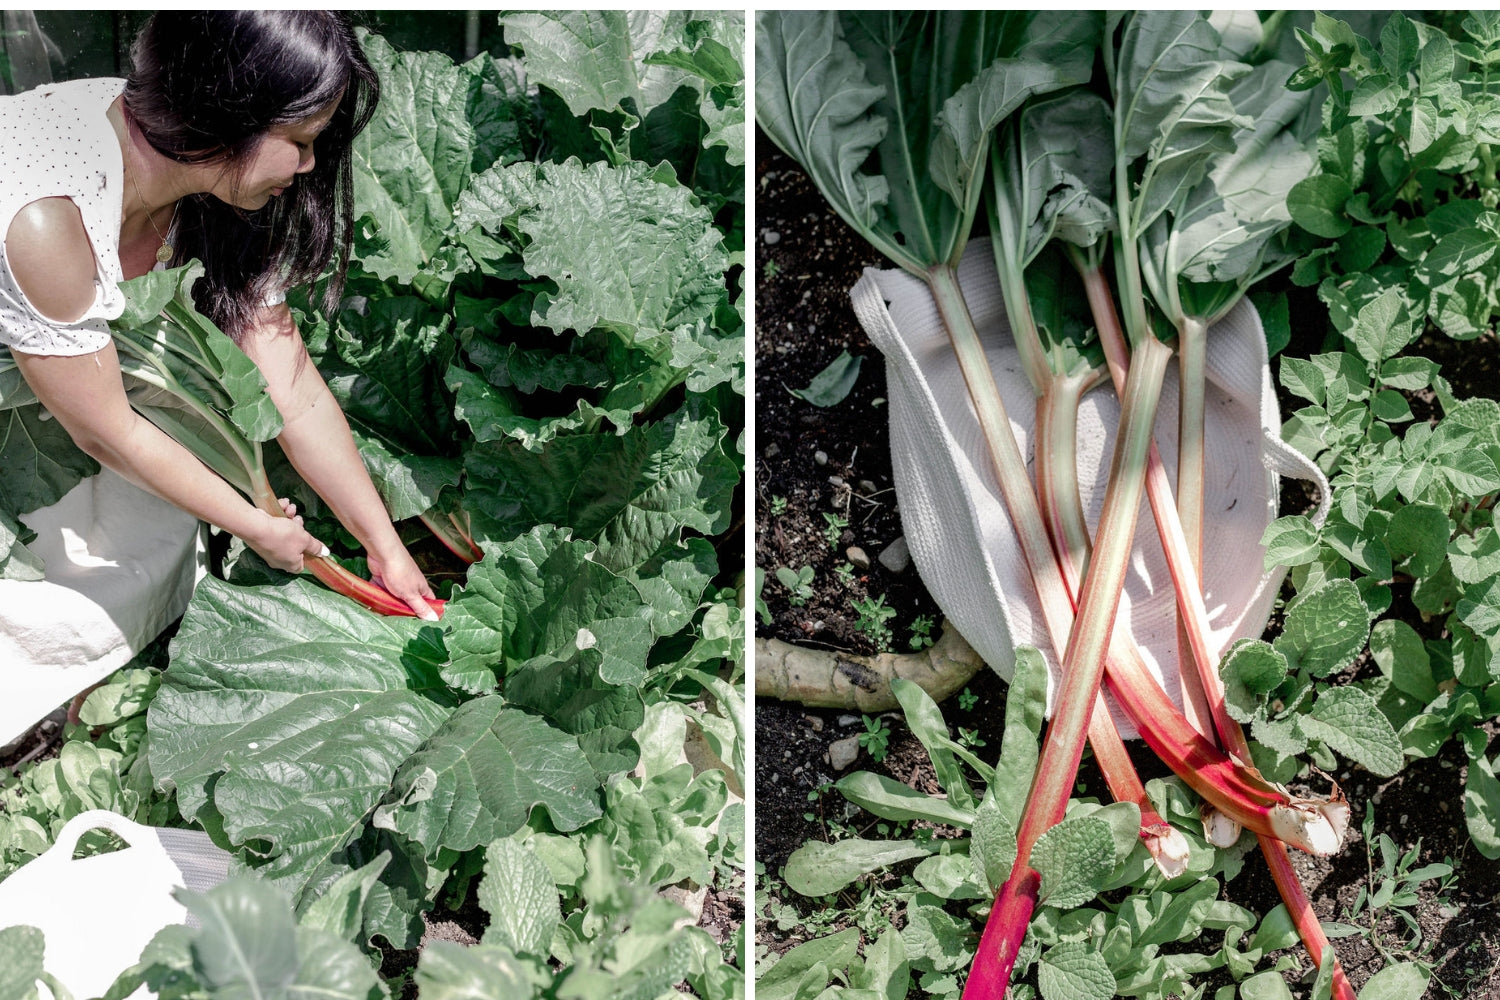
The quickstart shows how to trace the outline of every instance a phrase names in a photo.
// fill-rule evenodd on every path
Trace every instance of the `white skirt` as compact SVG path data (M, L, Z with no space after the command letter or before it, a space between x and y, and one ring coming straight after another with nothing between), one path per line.
M189 514L131 484L107 468L77 485L57 503L20 518L39 536L29 547L45 561L45 578L40 581L0 580L0 691L0 746L13 740L64 702L125 664L183 613L197 581L206 573L207 559L200 522Z

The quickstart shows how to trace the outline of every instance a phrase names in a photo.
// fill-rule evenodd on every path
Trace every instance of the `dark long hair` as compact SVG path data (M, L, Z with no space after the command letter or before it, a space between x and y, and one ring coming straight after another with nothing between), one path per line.
M132 48L132 69L123 94L127 112L148 143L161 154L183 163L223 163L232 177L271 127L301 122L344 93L331 121L315 141L313 169L261 210L245 211L204 192L180 200L175 225L173 265L195 258L203 260L207 274L195 286L196 307L238 341L270 290L314 281L333 260L337 265L324 297L330 311L337 305L353 239L352 142L373 115L379 94L378 77L365 58L347 18L336 11L218 11L159 11L143 27Z

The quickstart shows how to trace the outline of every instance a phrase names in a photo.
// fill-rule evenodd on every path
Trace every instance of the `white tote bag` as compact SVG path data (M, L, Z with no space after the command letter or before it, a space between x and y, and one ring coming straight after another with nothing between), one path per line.
M885 356L893 470L906 540L926 586L948 619L991 666L1008 680L1017 644L1041 649L1050 667L1049 699L1057 688L1059 666L1021 552L992 473L986 447L949 339L926 284L903 271L868 269L850 293L856 315L872 342ZM1264 528L1277 516L1280 475L1312 480L1323 499L1314 519L1325 516L1329 486L1318 467L1282 441L1263 330L1254 308L1244 300L1208 333L1206 432L1206 527L1203 553L1205 598L1215 649L1263 631L1285 570L1262 573ZM1149 508L1143 502L1118 620L1127 623L1153 673L1180 706L1174 592ZM1030 462L1036 399L1023 372L1008 324L987 239L970 243L959 268L960 284L1023 454ZM1080 405L1077 453L1080 488L1091 532L1097 528L1119 414L1118 401L1108 379ZM1178 391L1175 362L1166 376L1154 436L1170 477L1175 481ZM1135 736L1134 727L1117 711L1122 736Z

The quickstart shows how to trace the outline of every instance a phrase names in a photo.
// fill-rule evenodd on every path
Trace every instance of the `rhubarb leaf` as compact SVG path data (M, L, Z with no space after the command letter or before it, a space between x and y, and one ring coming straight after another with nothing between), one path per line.
M926 857L934 853L936 847L903 840L892 841L851 838L828 843L812 839L797 848L787 860L782 878L790 889L806 896L818 897L839 891L862 876L874 870L908 860Z
M1388 777L1399 771L1404 762L1400 739L1386 717L1367 693L1356 687L1332 687L1321 691L1311 711L1299 719L1300 728L1308 737L1320 740L1333 750L1379 776Z
M1297 602L1288 610L1283 634L1276 639L1274 647L1296 665L1307 670L1315 677L1325 677L1349 665L1364 647L1369 633L1368 611L1355 584L1348 580L1335 580L1309 593L1299 595Z
M514 159L522 154L519 144L500 150L483 148L505 134L493 128L494 91L501 78L484 70L488 55L462 68L438 52L396 52L383 38L370 34L363 40L367 56L382 78L381 99L370 124L354 143L354 197L362 213L356 239L355 256L361 266L376 277L409 283L430 266L452 224L454 204L468 184L473 168L485 169L499 157ZM477 137L471 115L481 118L488 135Z
M516 953L548 958L553 935L561 918L558 894L549 870L531 847L511 839L499 839L490 844L485 853L485 869L478 893L479 904L491 917L483 936L483 944L500 946Z
M1044 953L1038 968L1038 983L1043 1000L1108 1000L1116 994L1117 982L1102 954L1083 941L1069 941L1058 944Z
M596 542L598 563L620 574L639 567L665 551L674 550L685 529L712 536L726 529L738 475L737 463L722 451L723 426L713 414L695 416L692 404L666 418L623 435L577 435L552 441L537 455L513 444L474 447L466 460L475 536L482 542L505 542L543 523L572 527L574 537Z
M1073 909L1092 899L1101 889L1115 865L1114 840L1108 823L1096 817L1077 816L1067 818L1044 833L1037 841L1031 856L1031 864L1041 876L1040 902L1061 909Z
M600 796L595 774L576 739L552 727L545 720L508 707L504 699L493 694L461 705L395 773L384 801L374 812L374 826L394 831L423 847L429 860L435 860L443 848L463 852L516 832L539 805L548 815L552 826L561 831L574 830L601 815Z
M566 530L543 526L508 542L485 541L486 557L471 568L466 586L445 612L446 643L451 659L444 676L473 678L480 687L469 687L477 693L495 671L502 677L537 657L566 657L585 652L597 662L600 677L609 683L639 686L646 677L646 660L654 638L643 611L639 590L598 562L594 544L570 539Z
M414 619L384 618L306 581L292 581L280 587L237 587L208 578L201 582L173 643L173 660L148 713L151 773L160 787L175 788L184 816L217 815L230 844L256 843L262 873L298 894L319 865L335 857L357 836L401 763L440 725L456 704L436 670L445 659L437 630Z

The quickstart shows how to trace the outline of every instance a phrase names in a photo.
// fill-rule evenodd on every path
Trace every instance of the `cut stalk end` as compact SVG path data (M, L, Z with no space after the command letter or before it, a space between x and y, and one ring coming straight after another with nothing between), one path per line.
M1205 839L1213 846L1219 848L1227 848L1233 846L1239 838L1243 828L1240 824L1211 804L1204 802L1200 810Z
M1183 835L1169 824L1163 822L1149 827L1143 826L1141 832L1142 840L1150 853L1158 870L1167 878L1174 878L1186 872L1190 851L1188 843Z
M1300 800L1286 806L1277 805L1270 809L1271 826L1275 836L1290 846L1296 847L1316 857L1330 857L1339 850L1347 824L1348 807L1340 801L1319 802Z

